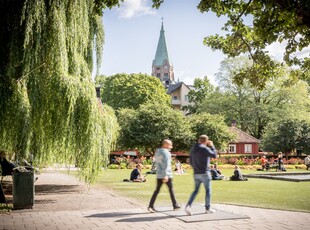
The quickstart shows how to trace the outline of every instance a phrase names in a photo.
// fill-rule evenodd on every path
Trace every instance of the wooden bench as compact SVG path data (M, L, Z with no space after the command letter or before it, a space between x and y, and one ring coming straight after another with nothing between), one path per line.
M278 164L277 163L273 163L271 164L267 164L265 168L266 168L266 171L269 171L271 169L276 169L277 172L278 168Z

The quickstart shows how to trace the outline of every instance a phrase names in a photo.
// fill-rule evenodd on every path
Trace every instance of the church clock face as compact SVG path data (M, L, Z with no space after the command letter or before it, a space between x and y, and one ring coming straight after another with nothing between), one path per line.
M167 70L168 68L168 66L164 66L164 69Z

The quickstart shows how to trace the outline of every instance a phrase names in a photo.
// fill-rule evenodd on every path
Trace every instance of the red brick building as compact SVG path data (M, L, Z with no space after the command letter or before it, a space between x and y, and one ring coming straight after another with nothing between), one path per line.
M259 145L260 141L254 137L243 131L239 129L234 125L233 125L228 129L231 129L229 130L237 135L236 139L230 143L229 143L227 151L228 154L258 154L259 152Z

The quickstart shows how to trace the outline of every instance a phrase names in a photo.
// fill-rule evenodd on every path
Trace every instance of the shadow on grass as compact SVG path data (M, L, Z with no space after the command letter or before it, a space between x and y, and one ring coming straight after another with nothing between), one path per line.
M74 193L78 193L80 190L80 186L78 185L66 185L48 184L43 184L39 185L35 185L35 194L39 195L43 195L47 194L49 195L53 194L57 195Z

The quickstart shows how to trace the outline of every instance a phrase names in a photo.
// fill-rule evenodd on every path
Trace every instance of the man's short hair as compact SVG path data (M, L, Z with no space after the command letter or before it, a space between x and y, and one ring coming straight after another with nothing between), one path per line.
M137 169L139 166L142 167L142 164L140 163L139 162L136 166Z
M172 141L168 139L164 139L162 142L162 146L166 144L171 144L172 142Z
M209 139L207 135L201 135L198 140L200 143L204 143L208 141Z

